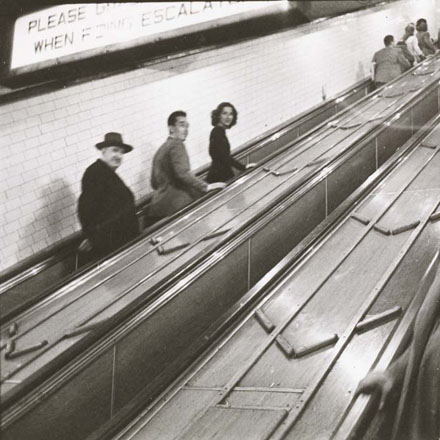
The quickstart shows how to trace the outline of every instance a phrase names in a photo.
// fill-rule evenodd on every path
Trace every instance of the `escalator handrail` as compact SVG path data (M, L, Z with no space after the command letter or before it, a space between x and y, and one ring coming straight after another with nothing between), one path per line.
M151 288L151 295L143 295L130 303L123 309L81 340L67 352L52 360L41 370L37 372L38 380L43 380L60 369L65 362L82 353L86 350L87 356L100 345L100 341L104 336L106 341L104 345L108 346L108 340L115 337L122 332L129 331L130 327L151 314L173 297L193 279L209 269L213 263L213 259L218 262L223 259L225 253L230 251L247 239L248 235L253 233L256 223L263 221L267 222L269 217L277 216L271 204L261 212L257 218L230 232L211 248L209 254L211 258L205 256L197 255L182 268L178 269L164 280L161 280L160 285ZM389 160L362 184L360 188L347 198L352 204L354 195L362 194L373 185L374 181L380 173L389 172L404 158L404 154L418 143L428 129L424 128L403 145ZM328 168L337 166L336 162L340 163L345 159L342 153L332 160L332 164L324 165L314 173L313 183L309 178L301 183L302 191L305 191L305 186L314 185L316 181L325 178L328 173ZM8 406L17 401L25 392L28 384L27 380L22 383L23 388L13 390L2 403ZM298 192L287 191L283 196L278 197L275 204L279 205L282 197L291 199L302 197ZM360 147L377 135L377 132L367 134L355 142ZM357 153L352 147L345 153L351 156ZM413 98L410 102L420 99L420 95ZM437 124L440 119L440 115L434 118ZM341 206L348 207L343 201ZM394 115L389 115L388 119L392 119ZM426 89L433 87L431 83ZM262 286L259 281L256 286ZM320 230L322 223L316 230ZM325 219L323 225L327 224ZM409 102L404 105L409 106Z
M200 339L207 342L197 349L197 357L207 355L216 349L212 343L219 340L230 330L231 326L238 322L244 315L249 315L250 311L261 306L260 302L267 295L268 291L275 289L277 285L282 284L284 278L292 269L293 265L299 264L306 259L326 236L333 231L346 216L366 197L372 189L391 173L407 154L421 143L431 130L428 128L422 133L415 134L369 178L306 237L243 296L239 302L213 324ZM148 393L143 391L131 402L117 414L111 420L89 436L86 440L97 440L103 438L112 438L119 433L122 427L127 425L139 412L145 409ZM436 126L440 121L440 115L429 122L429 127ZM154 400L160 402L165 395L166 390ZM179 383L186 373L182 372L175 382ZM152 307L151 316L156 311ZM186 371L190 371L191 365Z
M50 248L36 254L5 270L0 273L0 290L6 290L35 274L56 263L76 249L83 238L82 232L78 231ZM242 159L250 153L259 149L272 140L275 133L278 136L282 135L288 131L293 129L295 125L300 125L312 119L324 111L333 104L341 102L348 97L363 88L368 89L371 84L370 79L365 79L360 81L350 88L345 90L334 97L329 99L323 104L319 104L295 117L288 120L237 148L234 152L233 156L238 159ZM151 194L142 198L137 207L137 213L138 217L144 215L146 209L151 199ZM205 178L210 165L206 165L195 171L196 175L202 178ZM153 230L160 228L163 223L158 223ZM153 229L148 229L151 233Z
M171 216L163 219L146 230L132 241L109 255L98 261L94 261L69 275L61 282L56 285L50 287L48 291L40 293L26 303L19 306L20 310L38 301L41 297L46 296L52 292L80 276L89 270L98 265L103 261L111 258L122 252L137 242L143 239L152 233L156 232L177 218L183 215L205 201L212 196L212 193L208 193L201 198L183 208L183 209ZM290 148L295 144L298 144L313 133L318 131L323 127L328 125L330 121L345 114L360 103L371 98L371 96L379 94L384 89L382 88L366 96L354 103L349 105L344 109L328 119L314 127L309 131L293 140L282 147L266 156L260 164L268 162L272 159ZM397 77L385 85L388 87L399 81L403 77L413 73L420 65L415 66ZM269 139L277 139L280 135L276 133L269 136ZM398 109L403 108L409 104L409 103L403 105ZM319 171L322 167L319 167L314 174ZM248 171L242 174L248 174ZM300 184L305 183L301 181Z

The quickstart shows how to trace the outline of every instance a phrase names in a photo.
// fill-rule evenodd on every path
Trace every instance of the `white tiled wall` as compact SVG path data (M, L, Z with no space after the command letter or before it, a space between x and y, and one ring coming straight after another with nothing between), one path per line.
M399 37L407 23L421 17L428 19L433 35L437 35L439 11L434 0L403 0L375 8L226 47L156 64L130 72L116 75L16 102L0 106L0 146L3 158L0 176L0 271L68 236L79 229L76 213L76 201L79 195L81 177L86 167L99 156L94 144L102 139L105 132L117 131L122 133L125 141L133 145L136 150L126 156L118 172L139 198L149 192L150 165L153 154L167 136L166 120L170 112L180 108L187 111L191 126L187 145L193 168L197 168L209 161L207 147L210 128L210 112L219 102L227 100L235 104L239 112L238 125L228 133L232 146L237 146L320 102L323 88L329 97L368 75L373 52L381 48L384 35L389 33Z

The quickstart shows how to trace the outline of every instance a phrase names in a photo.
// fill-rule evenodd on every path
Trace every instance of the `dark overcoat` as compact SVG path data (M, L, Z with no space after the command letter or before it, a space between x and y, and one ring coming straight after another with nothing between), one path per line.
M139 232L135 206L135 200L133 194L116 173L103 161L99 159L88 167L82 178L82 191L78 205L78 213L84 234L92 242L94 253L99 254L112 251L135 237Z
M234 177L233 167L243 172L246 168L242 163L232 157L231 154L230 145L223 127L217 126L212 129L210 136L209 153L212 159L212 163L208 172L207 180L209 183L220 182L226 182Z
M190 165L188 156L183 141L176 138L169 137L163 145L157 151L153 159L153 165L151 175L151 185L154 190L151 203L148 212L151 217L166 217L178 211L204 194L207 189L207 184L193 175L190 170Z

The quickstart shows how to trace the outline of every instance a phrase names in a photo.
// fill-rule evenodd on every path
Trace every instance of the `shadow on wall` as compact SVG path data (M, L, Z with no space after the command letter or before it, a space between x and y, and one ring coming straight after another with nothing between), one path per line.
M152 157L147 157L144 153L141 157L141 170L138 174L133 186L134 187L129 188L135 193L136 197L136 203L139 203L140 200L153 190L150 185L150 175L151 173ZM147 149L152 152L154 147L150 144L147 144ZM126 182L129 187L130 185Z
M73 233L76 220L66 215L66 210L72 210L72 216L76 216L76 199L68 183L61 178L57 178L45 187L41 192L39 199L41 203L40 209L34 212L34 220L25 227L23 238L24 244L19 245L20 249L32 247L33 254L55 244L60 240Z
M359 61L358 64L356 74L356 81L360 81L367 77L367 72L366 74L365 69L363 63Z

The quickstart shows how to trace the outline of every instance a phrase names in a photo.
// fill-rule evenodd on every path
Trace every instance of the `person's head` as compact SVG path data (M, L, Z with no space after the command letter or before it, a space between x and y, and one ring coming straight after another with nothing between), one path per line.
M123 159L124 151L123 147L117 146L108 146L101 149L102 156L102 160L111 168L115 171L121 164Z
M211 116L211 122L213 126L221 125L225 128L231 128L237 123L238 113L235 107L231 103L227 102L221 102L215 110L212 111Z
M416 30L419 31L425 32L428 30L427 21L426 19L422 18L418 20L417 19L416 26Z
M410 36L414 35L415 31L415 24L413 23L409 23L405 28L405 34Z
M121 134L113 132L105 133L104 141L96 144L96 148L100 150L102 154L102 160L111 168L115 170L121 165L124 154L132 151L133 147L123 142Z
M393 45L394 41L394 37L391 35L386 35L384 39L384 43L385 47L389 47Z
M168 118L168 122L169 132L171 137L179 139L183 141L185 140L188 134L189 124L187 121L187 114L183 111L179 110L174 112L170 114Z

